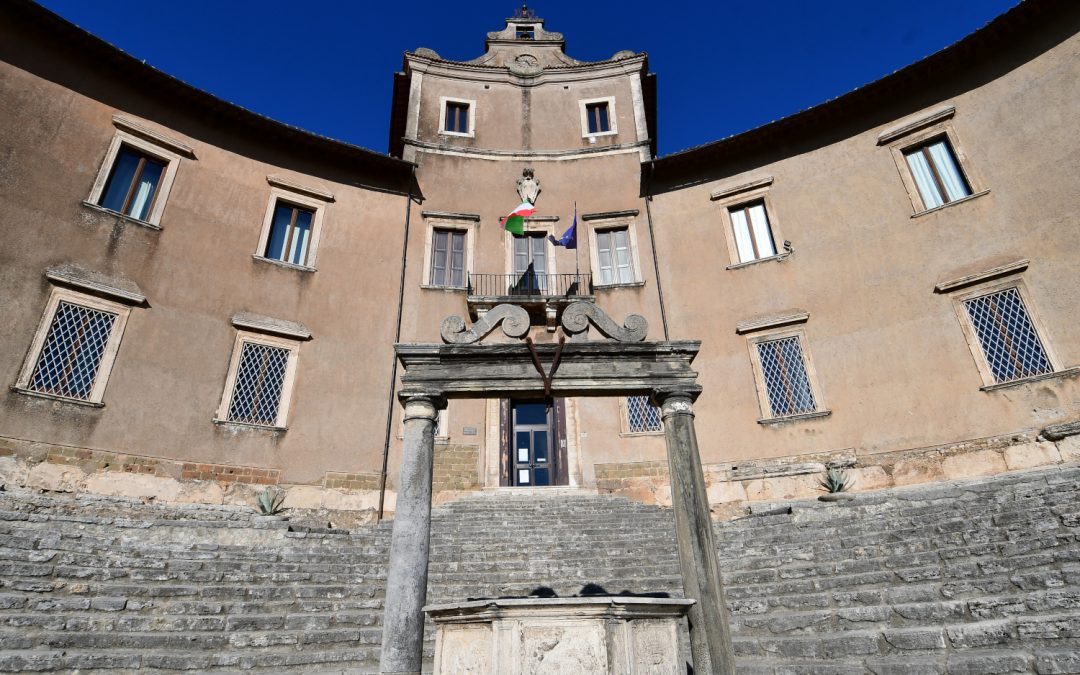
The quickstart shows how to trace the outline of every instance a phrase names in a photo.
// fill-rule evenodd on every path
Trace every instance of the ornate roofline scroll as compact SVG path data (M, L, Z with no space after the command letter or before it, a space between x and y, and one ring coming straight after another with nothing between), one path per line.
M471 329L466 329L464 319L456 315L446 316L441 325L441 337L447 344L471 344L481 340L495 329L500 324L505 335L514 338L520 338L528 334L530 326L530 319L527 311L520 306L508 304L500 304L491 309L474 323Z
M562 313L561 322L563 329L569 334L574 337L585 332L591 322L605 337L622 342L636 342L643 341L647 335L648 325L647 321L643 316L635 314L628 315L623 326L620 326L598 307L594 303L582 302L575 302L568 305Z

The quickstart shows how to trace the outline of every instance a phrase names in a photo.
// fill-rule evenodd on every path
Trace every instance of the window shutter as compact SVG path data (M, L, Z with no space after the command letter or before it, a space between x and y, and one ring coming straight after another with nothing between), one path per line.
M614 279L614 267L610 232L606 231L596 232L597 242L597 251L600 279L600 283L604 285L613 283Z
M457 287L464 287L465 236L467 235L463 232L452 232L452 247L450 259L450 285Z

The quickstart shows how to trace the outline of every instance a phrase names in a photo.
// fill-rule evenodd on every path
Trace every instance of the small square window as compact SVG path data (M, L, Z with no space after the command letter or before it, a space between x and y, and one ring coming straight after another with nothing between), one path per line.
M98 205L108 209L139 220L146 220L156 197L167 163L123 143L118 152Z
M582 135L590 144L596 141L595 137L609 135L617 135L617 123L615 97L606 97L583 100L579 100L579 106Z
M431 264L429 278L430 285L463 288L465 284L466 240L467 232L461 230L441 229L435 228L432 233Z
M267 259L276 260L302 266L308 266L308 257L315 213L313 209L306 208L278 200L275 206L265 249L263 254Z
M586 104L586 111L588 130L588 134L596 134L610 131L609 114L608 102Z
M730 207L729 214L733 235L740 263L748 262L777 255L775 243L764 200Z
M15 388L19 390L90 403L100 403L130 310L128 306L67 290L56 288L53 292Z
M904 157L918 190L924 209L929 210L971 195L972 191L946 138L939 137L921 145L903 151Z
M1017 287L1012 287L964 300L963 305L988 367L995 383L1004 383L1053 372L1052 364Z
M522 40L531 40L535 39L535 27L532 25L516 25L516 39Z
M596 237L598 272L598 284L603 285L626 284L635 282L634 269L628 227L623 227L604 230L596 230Z
M227 379L225 393L216 421L264 427L285 428L299 344L291 340L239 332Z
M660 432L663 430L660 408L651 405L647 396L632 396L625 399L626 405L627 428L630 433L645 433Z
M444 131L453 133L466 134L470 133L469 120L469 111L470 107L467 103L448 101L445 107L445 120Z

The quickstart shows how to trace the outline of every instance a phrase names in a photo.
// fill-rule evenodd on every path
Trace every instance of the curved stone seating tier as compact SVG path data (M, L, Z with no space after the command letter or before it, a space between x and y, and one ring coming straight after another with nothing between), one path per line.
M1063 673L1080 671L1080 467L1066 466L959 483L860 494L856 501L827 504L810 500L772 505L765 513L716 525L740 673ZM376 672L381 638L381 612L391 523L351 531L289 531L289 522L256 518L245 508L148 504L119 499L10 491L0 493L0 672L39 671L121 672L168 671ZM565 597L582 592L681 595L671 511L612 497L557 491L548 496L486 492L434 509L428 603L544 593Z

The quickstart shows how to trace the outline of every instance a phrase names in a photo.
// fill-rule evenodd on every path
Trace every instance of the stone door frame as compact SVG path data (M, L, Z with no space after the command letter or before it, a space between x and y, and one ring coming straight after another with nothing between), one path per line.
M564 344L396 344L395 351L403 369L399 399L405 408L404 443L387 578L380 672L386 675L419 675L421 668L430 532L434 428L438 413L450 398L506 398L543 391L553 397L648 395L661 409L667 447L679 554L685 597L696 600L689 613L691 648L696 673L734 674L734 661L710 515L694 425L693 403L702 391L691 365L700 348L700 341L589 341L578 338ZM539 366L549 370L544 376L538 372Z

